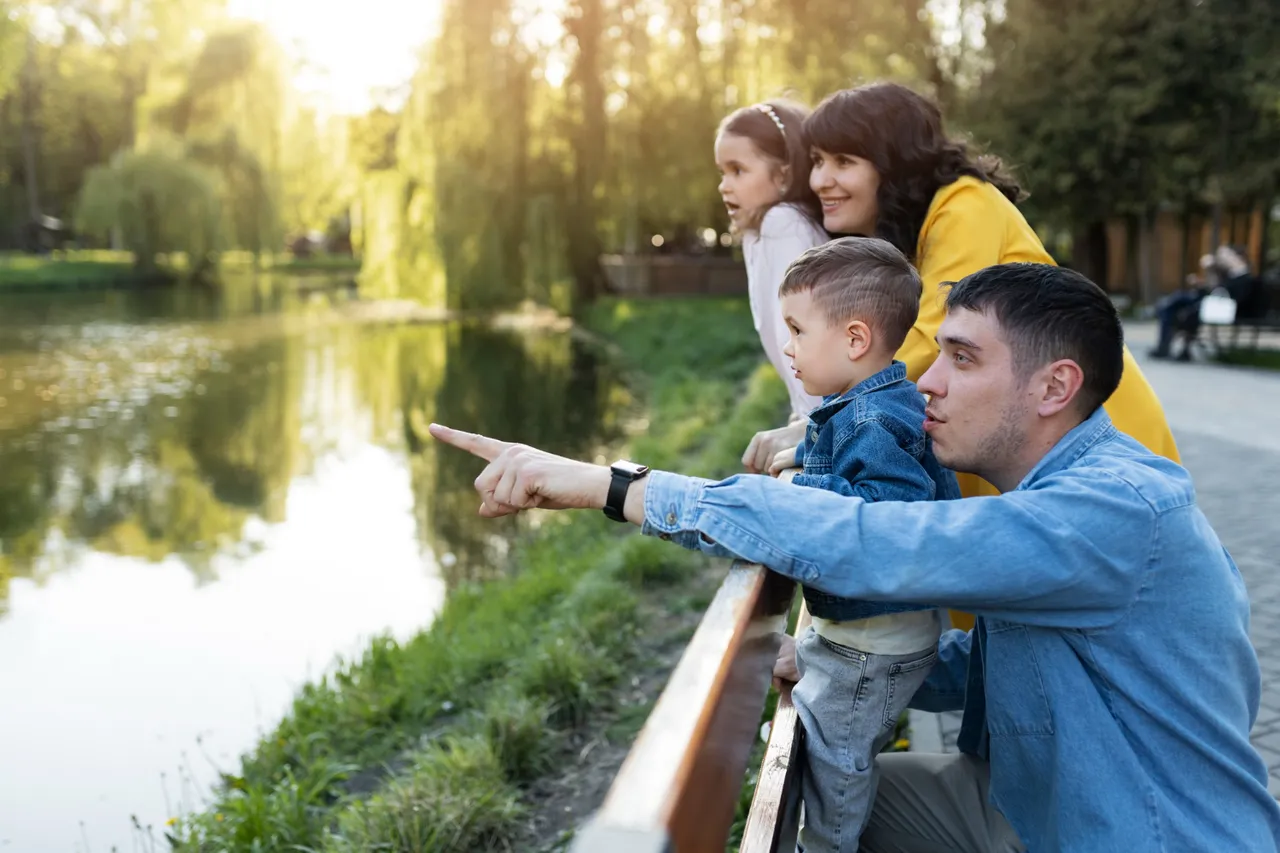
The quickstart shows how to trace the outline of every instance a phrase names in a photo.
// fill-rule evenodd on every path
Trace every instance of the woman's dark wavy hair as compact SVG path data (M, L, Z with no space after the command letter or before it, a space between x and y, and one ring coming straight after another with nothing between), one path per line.
M877 236L887 240L914 262L919 234L936 191L967 175L991 183L1015 204L1025 196L996 156L971 153L966 143L946 137L940 109L933 101L900 84L881 82L839 91L825 98L805 121L804 132L813 147L832 154L844 154L866 159L879 174Z
M809 111L806 106L787 99L772 99L761 104L740 108L723 119L717 134L731 134L749 139L757 150L777 168L786 166L788 175L787 187L778 203L791 204L817 226L822 227L821 204L808 184L811 161L810 144L803 131ZM771 205L760 210L748 212L747 228L757 229ZM766 105L783 125L780 129L765 109Z

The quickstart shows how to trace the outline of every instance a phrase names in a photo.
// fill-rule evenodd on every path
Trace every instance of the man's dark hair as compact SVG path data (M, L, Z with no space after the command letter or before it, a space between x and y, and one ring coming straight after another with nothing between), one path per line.
M899 349L918 316L922 285L917 272L904 255L889 242L878 238L846 237L825 243L804 252L788 267L779 290L779 297L809 291L815 304L829 323L838 324L860 319L873 329L878 338L877 343L892 354Z
M1123 330L1119 314L1107 294L1097 285L1076 271L1038 263L1008 263L981 269L951 286L946 299L948 313L958 308L991 315L997 321L1011 350L1016 375L1024 379L1041 367L1061 359L1072 359L1083 371L1083 384L1078 396L1080 411L1087 417L1113 394L1121 379L1124 357Z

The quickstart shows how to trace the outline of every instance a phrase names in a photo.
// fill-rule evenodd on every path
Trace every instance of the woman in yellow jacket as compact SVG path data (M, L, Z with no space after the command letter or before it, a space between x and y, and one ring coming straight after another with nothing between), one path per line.
M902 85L878 83L838 92L825 99L805 121L804 132L814 148L810 184L822 202L824 228L834 234L864 234L885 238L913 260L924 282L919 317L897 357L906 364L908 377L914 381L932 364L939 350L934 339L944 315L942 286L988 266L1009 262L1054 262L1015 205L1022 193L995 158L972 155L963 144L946 138L939 109L932 102ZM1128 349L1120 386L1105 406L1115 425L1153 451L1176 461L1179 456L1160 403ZM968 474L959 478L964 495L995 494L994 487ZM760 456L771 459L767 449Z

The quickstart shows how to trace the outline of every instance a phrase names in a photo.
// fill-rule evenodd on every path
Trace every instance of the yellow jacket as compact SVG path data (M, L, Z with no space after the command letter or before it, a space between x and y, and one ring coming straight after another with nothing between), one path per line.
M1018 210L995 186L971 177L963 177L936 192L919 235L916 263L923 282L920 315L896 357L907 365L908 377L915 382L933 362L939 350L934 339L944 316L945 293L938 288L944 282L954 282L975 271L998 263L1017 262L1054 263L1033 230ZM1159 455L1178 461L1178 452L1159 401L1126 346L1123 375L1119 387L1104 406L1117 428ZM996 494L995 489L977 477L963 475L959 478L963 495Z

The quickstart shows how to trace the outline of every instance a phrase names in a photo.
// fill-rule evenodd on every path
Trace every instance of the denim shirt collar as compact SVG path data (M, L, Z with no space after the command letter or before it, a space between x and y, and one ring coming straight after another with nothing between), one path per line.
M1014 490L1024 490L1032 487L1041 479L1070 467L1082 456L1101 441L1115 435L1117 431L1104 408L1100 405L1092 415L1067 433L1059 441L1028 473Z
M823 403L808 415L814 423L821 426L850 402L860 396L897 382L906 381L906 367L904 363L896 360L886 367L841 394L829 395L823 398Z

